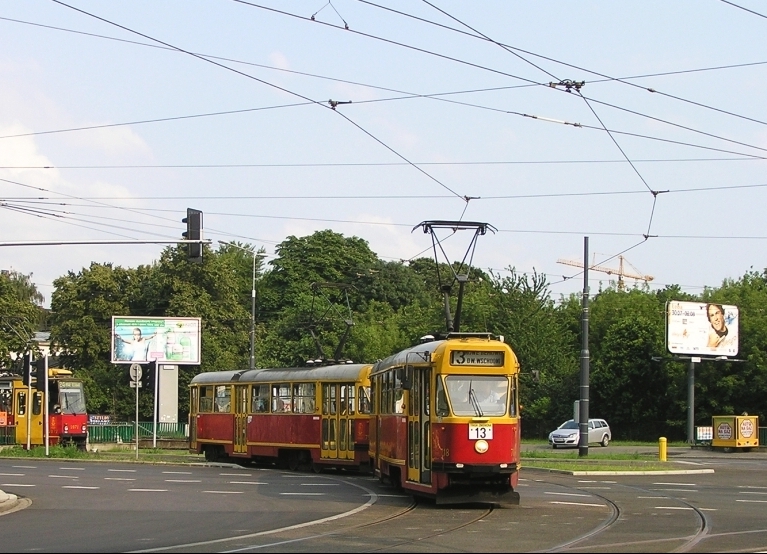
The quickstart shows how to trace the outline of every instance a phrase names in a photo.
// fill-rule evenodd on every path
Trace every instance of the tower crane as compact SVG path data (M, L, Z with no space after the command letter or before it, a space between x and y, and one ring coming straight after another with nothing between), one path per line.
M618 290L624 290L625 285L623 278L626 277L647 282L651 281L655 278L650 275L644 275L621 255L619 255L619 265L618 269L608 267L600 265L590 265L589 269L606 273L611 275L615 274L618 278ZM585 268L583 262L575 260L562 259L558 259L557 263L581 268ZM624 262L636 271L636 273L628 272L624 270Z

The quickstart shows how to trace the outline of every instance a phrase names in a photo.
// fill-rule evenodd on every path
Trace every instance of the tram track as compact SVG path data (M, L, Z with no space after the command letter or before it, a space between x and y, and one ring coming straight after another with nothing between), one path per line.
M618 502L601 494L579 487L560 485L566 488L583 492L588 492L605 503L609 507L611 512L604 522L585 534L539 552L593 551L596 549L613 552L623 548L649 546L653 544L683 541L680 545L669 552L689 552L710 533L711 525L706 515L701 509L684 499L670 495L661 495L665 498L680 504L682 508L691 510L696 516L696 529L692 534L678 535L638 540L601 542L597 543L593 540L602 537L607 533L615 530L616 524L620 521L625 522L627 516L621 508ZM640 494L657 495L657 491L630 485L615 484L621 487L632 490Z

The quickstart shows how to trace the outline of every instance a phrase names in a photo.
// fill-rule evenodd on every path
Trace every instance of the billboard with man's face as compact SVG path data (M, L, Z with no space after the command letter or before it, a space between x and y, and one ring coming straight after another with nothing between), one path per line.
M719 304L715 303L671 301L667 303L667 346L670 353L677 354L688 354L694 356L736 356L738 352L738 340L739 314L737 306Z
M153 361L178 365L199 365L201 356L201 318L170 318L148 317L112 316L112 338L111 359L112 363L145 363Z

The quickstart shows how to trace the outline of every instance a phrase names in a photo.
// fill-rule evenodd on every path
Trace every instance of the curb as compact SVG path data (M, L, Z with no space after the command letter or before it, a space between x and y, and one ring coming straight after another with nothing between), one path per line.
M32 503L26 499L20 499L14 494L5 493L4 491L0 490L0 516L26 507Z
M715 473L714 469L669 470L660 470L654 471L650 470L624 471L587 471L553 469L523 466L522 471L529 471L531 470L539 472L560 474L578 476L602 476L641 475L676 475L699 474L711 474Z

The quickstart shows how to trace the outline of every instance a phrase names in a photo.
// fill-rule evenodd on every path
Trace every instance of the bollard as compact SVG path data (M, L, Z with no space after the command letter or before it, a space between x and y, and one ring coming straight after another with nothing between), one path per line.
M667 462L667 441L666 437L659 437L659 461L663 462Z

